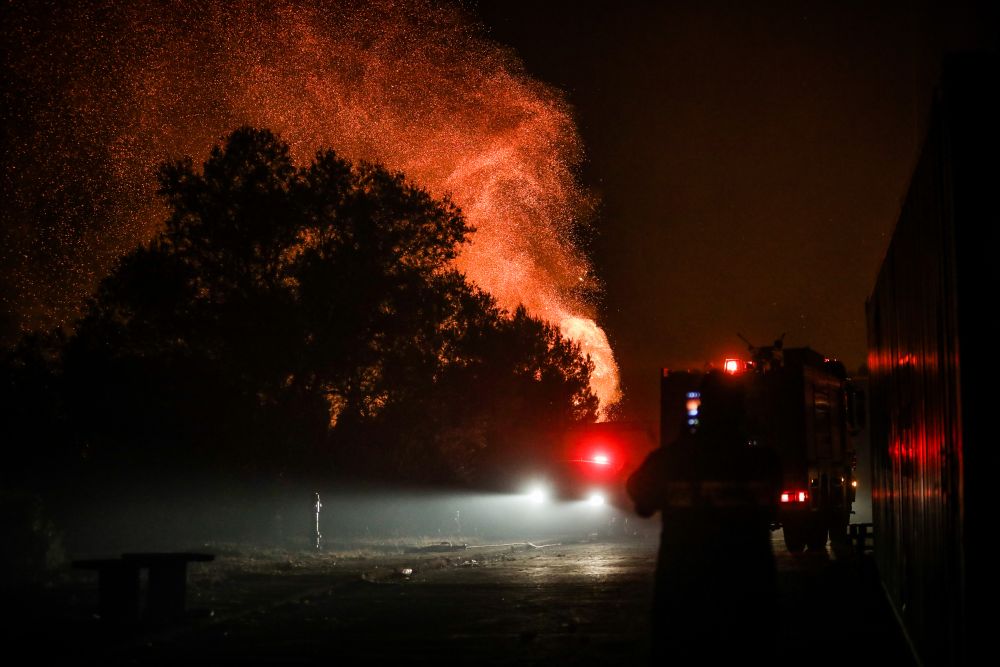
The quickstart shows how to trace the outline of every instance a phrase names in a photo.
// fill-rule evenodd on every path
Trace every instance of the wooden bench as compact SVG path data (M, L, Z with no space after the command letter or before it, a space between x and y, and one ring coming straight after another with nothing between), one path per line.
M102 619L114 622L131 622L142 618L149 621L170 621L184 616L186 596L186 576L187 564L191 562L211 562L215 555L200 553L168 553L126 553L119 559L82 560L74 562L74 567L97 570L99 579L99 608ZM148 578L144 608L140 603L140 574L143 569L148 570Z

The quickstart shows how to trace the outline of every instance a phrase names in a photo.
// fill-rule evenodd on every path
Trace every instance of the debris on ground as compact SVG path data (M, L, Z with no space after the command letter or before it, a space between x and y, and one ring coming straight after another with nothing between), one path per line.
M439 542L439 543L431 545L419 547L411 547L406 549L406 553L436 553L460 551L468 549L468 545L464 544L454 544L450 542Z

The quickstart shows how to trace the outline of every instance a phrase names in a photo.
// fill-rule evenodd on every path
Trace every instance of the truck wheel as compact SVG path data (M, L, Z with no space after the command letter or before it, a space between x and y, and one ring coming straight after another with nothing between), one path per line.
M825 549L827 542L827 527L825 522L815 521L808 526L808 535L807 542L809 550L821 551Z
M844 545L849 544L848 527L849 517L846 515L836 517L832 518L829 530L831 543L839 545Z
M787 550L791 553L801 553L806 544L800 528L793 528L786 525L783 528L784 539Z

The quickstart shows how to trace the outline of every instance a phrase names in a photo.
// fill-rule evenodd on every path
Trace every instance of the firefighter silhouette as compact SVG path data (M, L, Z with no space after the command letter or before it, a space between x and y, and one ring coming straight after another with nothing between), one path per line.
M638 514L649 517L659 510L663 520L654 596L652 649L654 662L720 664L733 660L746 661L771 651L776 617L775 565L769 537L781 481L778 459L771 450L749 443L743 433L743 395L741 386L723 373L708 373L701 386L700 424L693 434L685 428L673 441L650 454L626 484Z

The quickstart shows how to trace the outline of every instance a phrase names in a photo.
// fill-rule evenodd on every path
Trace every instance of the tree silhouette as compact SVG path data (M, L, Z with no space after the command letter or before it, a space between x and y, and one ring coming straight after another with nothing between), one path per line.
M126 255L100 286L63 353L63 379L71 420L92 455L110 460L272 471L323 466L419 479L452 479L472 476L489 454L510 445L512 433L594 418L597 401L588 386L593 364L553 328L519 310L509 314L452 268L452 261L472 231L454 203L438 199L378 165L349 163L327 149L302 169L292 164L287 146L269 131L242 127L213 149L200 172L189 159L167 164L159 170L160 192L171 210L164 229L151 243Z

